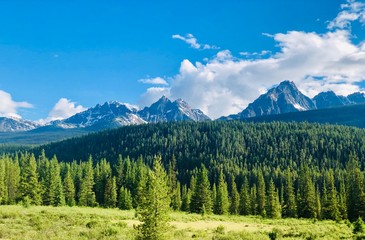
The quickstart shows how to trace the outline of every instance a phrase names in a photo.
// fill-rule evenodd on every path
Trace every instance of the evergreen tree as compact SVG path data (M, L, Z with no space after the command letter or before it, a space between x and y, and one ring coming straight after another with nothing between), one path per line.
M347 212L349 221L354 221L360 217L365 217L364 215L365 211L364 207L365 199L363 187L364 182L363 177L360 170L358 157L353 154L349 155L349 161L346 166L347 170L347 184L346 182L347 188L346 190L347 194Z
M147 169L143 162L142 158L139 158L137 162L135 174L134 186L132 190L132 196L134 201L133 206L136 208L138 208L139 204L141 203L143 198L145 194L145 192L147 181L148 176L147 175Z
M228 192L227 185L224 179L223 172L221 169L219 176L216 195L216 200L214 212L216 214L222 215L223 214L228 214L229 206Z
M104 194L104 206L108 208L115 208L117 203L117 196L116 181L116 177L109 177L106 182L106 184Z
M95 186L94 179L92 159L90 156L88 163L84 164L84 172L81 184L80 190L79 201L79 205L82 206L97 206L95 193L93 190L94 184Z
M53 206L61 206L65 204L65 199L62 182L60 174L60 167L58 163L57 157L53 157L51 161L50 160L49 175L49 189L48 196L49 204Z
M237 215L239 212L239 204L240 202L239 195L236 184L234 180L234 178L232 178L231 186L231 190L230 207L230 214Z
M267 217L272 218L280 218L281 216L281 208L279 200L278 193L275 188L275 186L273 181L271 178L269 185L268 191L267 208L267 212L266 210Z
M7 204L15 204L17 199L18 199L19 194L20 174L20 168L18 158L16 154L14 161L9 158L7 158L6 165L6 176L5 180L7 187L6 185L7 192L8 190L7 197Z
M284 200L283 212L283 216L285 217L294 218L297 216L297 212L296 201L295 196L293 183L292 179L292 175L290 169L287 169L286 176Z
M168 171L168 185L170 189L171 204L171 208L174 210L179 210L181 206L181 195L180 191L181 191L180 187L178 187L177 174L176 164L176 160L175 155L172 155L171 161L169 162Z
M8 200L8 195L7 197L8 192L7 189L7 185L5 184L6 172L6 166L5 159L4 155L3 158L0 158L0 205L5 204L6 204Z
M338 220L340 217L340 215L338 203L337 191L335 186L334 179L333 171L330 171L328 174L326 183L324 183L328 186L323 188L326 189L326 193L327 197L325 199L322 203L322 217L323 219L327 219Z
M208 172L204 165L203 164L198 172L198 174L196 180L196 184L192 193L190 205L190 211L194 213L211 213L212 209L212 202L210 188L210 184L208 178Z
M248 181L246 176L243 183L240 193L240 198L239 213L242 215L248 215L252 213L251 208L252 210L251 203L251 198L249 194L249 186Z
M22 154L20 159L21 163L21 168L20 183L19 188L20 200L28 202L29 200L30 204L32 204L36 205L40 205L42 201L41 196L41 187L38 181L37 167L35 158L33 154L32 155L26 154Z
M347 214L347 210L346 195L347 195L346 192L344 179L342 178L340 182L339 191L339 196L338 200L339 204L339 208L340 214L343 219L347 219L348 218Z
M251 210L251 214L256 215L257 215L258 211L257 213L258 206L257 201L257 189L256 184L253 184L253 185L250 191L250 196Z
M257 195L257 213L263 217L267 216L266 215L266 191L265 182L262 171L260 169L258 172Z
M65 203L69 206L73 206L76 204L75 199L75 188L73 179L71 175L70 167L71 166L67 165L67 169L65 177L63 182L65 199Z
M182 192L182 200L181 209L182 211L189 212L190 210L190 189L188 189L186 185L183 185Z
M300 169L300 173L298 181L298 192L297 201L298 217L307 218L316 218L316 201L315 190L310 174L309 170L307 165L302 165Z
M50 198L49 200L50 186L50 177L51 179L50 172L50 164L49 159L45 156L45 152L43 149L38 159L37 164L37 170L39 178L39 182L41 186L41 190L42 202L43 205L51 205Z
M126 188L122 186L119 192L120 192L119 196L118 207L119 208L122 210L129 210L133 208L132 201L132 197L130 191Z
M169 218L168 213L170 206L170 202L169 189L167 185L167 175L163 167L161 162L161 158L155 158L153 165L153 171L148 171L148 180L146 184L146 190L141 202L137 209L138 217L142 224L138 226L138 238L143 239L157 240L164 239L168 230L168 222Z

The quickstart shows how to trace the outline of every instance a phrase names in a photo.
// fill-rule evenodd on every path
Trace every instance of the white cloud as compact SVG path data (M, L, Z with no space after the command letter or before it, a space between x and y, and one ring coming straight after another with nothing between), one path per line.
M71 100L65 98L61 98L55 105L51 111L50 112L46 120L41 120L41 122L43 121L47 122L56 120L60 120L65 119L74 115L87 109L80 105L76 105L76 103L71 101Z
M365 23L365 3L357 1L351 0L347 0L347 4L342 4L341 7L342 11L339 12L336 18L329 23L328 26L329 29L333 29L337 28L341 29L348 28L351 26L351 22L358 20L363 24Z
M140 103L141 106L148 106L153 103L157 101L162 96L170 97L170 89L166 87L151 87L147 89L145 93L141 96Z
M220 48L219 47L212 45L206 44L202 44L198 43L197 39L190 33L183 36L178 34L172 35L173 40L174 39L178 39L181 40L190 45L190 47L196 49L200 49L205 50L212 49L216 50Z
M29 103L25 102L17 102L13 100L11 95L8 93L4 91L0 90L0 116L5 117L10 117L21 118L21 117L18 113L18 109L21 108L33 108L33 105Z
M300 90L311 97L319 93L330 89L341 95L346 95L353 92L363 90L359 87L359 83L365 81L365 42L355 45L350 28L346 28L354 18L344 17L340 13L335 20L329 23L329 31L322 34L312 32L292 31L270 35L279 49L277 53L261 52L256 54L267 55L258 58L249 53L243 53L243 58L234 57L229 50L219 51L213 58L206 62L199 62L193 63L187 59L183 60L178 73L171 78L169 88L147 90L142 99L147 99L152 95L151 99L155 99L162 95L167 90L171 98L184 98L194 107L199 108L211 117L216 118L221 116L240 112L251 102L266 90L282 81L287 79L295 82ZM364 3L349 1L342 8L350 13L363 14ZM359 16L356 21L361 21Z
M150 78L142 79L138 80L139 82L147 84L162 85L168 85L167 81L164 79L160 77L156 77L154 78Z

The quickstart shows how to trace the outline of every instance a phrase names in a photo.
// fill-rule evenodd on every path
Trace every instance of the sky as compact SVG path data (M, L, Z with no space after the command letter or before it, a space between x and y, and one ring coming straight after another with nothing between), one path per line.
M164 95L173 100L180 98L185 100L194 108L199 108L213 119L242 111L247 105L269 89L284 80L293 80L301 91L311 97L322 91L332 90L338 94L345 95L358 91L365 91L365 1L345 0L228 0L224 1L200 0L163 0L59 1L14 0L1 2L0 13L0 116L15 117L43 122L66 118L97 104L115 100L144 107L149 105Z

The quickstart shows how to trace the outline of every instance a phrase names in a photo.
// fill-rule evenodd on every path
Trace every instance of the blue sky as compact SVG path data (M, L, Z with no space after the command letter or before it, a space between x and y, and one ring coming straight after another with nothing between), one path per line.
M365 59L364 7L361 1L319 0L294 1L282 0L239 0L215 1L195 0L175 1L72 1L1 1L0 14L0 106L0 116L20 116L25 119L37 120L41 119L48 120L66 117L88 107L111 100L141 105L148 105L164 94L173 99L182 97L194 107L198 107L214 118L219 116L237 112L271 86L285 79L293 80L307 95L313 95L320 90L332 89L341 95L360 90L365 73L360 68ZM320 63L313 64L320 57Z

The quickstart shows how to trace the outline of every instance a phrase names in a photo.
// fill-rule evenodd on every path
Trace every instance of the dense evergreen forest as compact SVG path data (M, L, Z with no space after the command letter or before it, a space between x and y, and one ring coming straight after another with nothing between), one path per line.
M292 217L326 219L347 219L354 220L365 215L364 155L365 131L357 128L303 123L265 123L259 124L236 122L206 122L204 123L173 123L132 126L90 135L44 146L31 152L12 155L3 155L0 160L0 204L24 203L50 205L71 205L113 207L124 209L137 208L145 196L148 172L154 159L161 157L167 174L171 209L199 213L258 215L271 218Z

